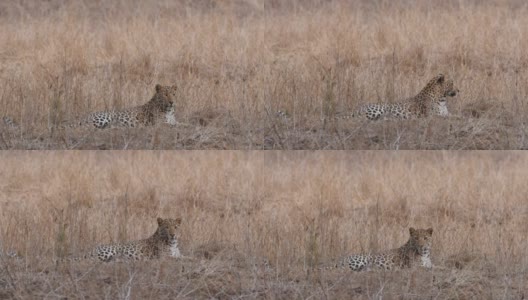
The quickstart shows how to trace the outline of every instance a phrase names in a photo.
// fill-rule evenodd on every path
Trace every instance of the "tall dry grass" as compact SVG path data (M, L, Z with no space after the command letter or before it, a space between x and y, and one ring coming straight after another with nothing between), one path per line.
M525 123L528 73L526 4L522 1L268 1L241 0L219 1L214 0L182 1L118 1L104 2L82 1L4 1L0 7L0 63L1 113L14 117L22 126L13 133L3 129L0 144L3 149L108 149L181 149L212 148L245 149L521 149L526 147ZM142 131L89 134L81 132L54 133L49 129L56 123L91 111L142 104L151 97L155 83L176 83L181 87L177 113L182 126ZM448 104L454 116L445 120L430 119L413 122L378 122L373 124L351 121L331 121L333 114L353 109L357 104L374 101L396 101L416 93L429 78L441 72L453 78L461 93ZM274 112L279 109L289 111L291 120L275 120Z
M246 113L257 109L258 87L261 76L257 70L260 65L265 24L262 14L262 6L253 0L229 1L179 1L159 3L152 1L115 1L96 3L92 1L51 1L47 3L29 1L26 6L16 2L3 4L5 13L0 17L1 28L0 41L4 46L0 55L2 96L0 102L2 112L15 118L21 125L20 131L4 139L4 148L74 148L69 141L77 136L71 133L65 138L51 135L50 128L61 121L71 119L90 111L126 107L143 104L151 98L155 83L178 84L181 95L177 108L180 121L192 120L196 112L201 120L211 115L235 115L237 122L250 122ZM103 141L108 142L122 135L119 131ZM176 131L167 136L166 145L175 139ZM138 148L146 148L143 134ZM209 138L213 129L205 129L205 134ZM87 147L100 148L89 143ZM44 141L37 140L44 135Z
M526 48L526 4L516 1L484 1L479 3L446 1L381 1L371 4L356 2L350 5L337 1L323 8L302 10L298 13L286 13L270 23L266 36L275 62L270 80L272 104L292 113L293 124L286 124L283 131L273 135L272 143L275 148L406 149L501 149L524 148L524 125L527 88L523 82L527 81L527 56L522 49ZM449 108L454 116L445 120L426 120L419 122L367 122L324 122L314 119L314 115L327 120L337 112L353 110L360 102L387 102L413 95L435 74L443 73L454 79L456 85L461 91L457 97L449 100Z
M125 290L134 298L244 297L267 298L341 298L345 297L426 298L521 298L527 291L526 231L528 227L528 206L525 200L528 157L522 153L500 152L459 153L447 152L212 152L56 152L42 153L12 152L0 154L0 239L4 248L16 250L21 257L20 261L1 258L0 289L4 295L23 298L41 296L78 298L88 295L126 298ZM181 234L182 252L194 259L190 261L154 261L135 264L97 264L85 263L55 266L53 259L81 253L97 244L143 238L154 232L156 216L184 218ZM347 254L398 247L407 240L409 227L425 228L433 226L433 262L436 267L431 271L416 269L391 272L370 272L364 273L317 271L318 266L328 264ZM263 260L270 260L271 269L262 265Z

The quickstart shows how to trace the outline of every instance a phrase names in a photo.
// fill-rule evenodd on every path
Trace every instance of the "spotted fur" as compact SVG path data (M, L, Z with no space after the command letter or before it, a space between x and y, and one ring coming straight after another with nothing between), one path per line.
M398 103L372 103L362 105L353 112L339 117L340 118L365 117L370 120L376 120L384 118L403 119L407 119L425 117L432 115L436 115L445 117L449 115L447 104L447 97L453 97L460 91L454 87L453 79L446 80L444 74L439 74L430 80L422 90L415 96Z
M410 238L402 247L378 253L359 254L346 257L333 267L340 268L349 268L354 271L370 270L374 268L386 270L392 270L396 268L407 268L419 265L426 268L431 268L432 264L430 255L432 243L432 237L433 229L419 229L409 228Z
M4 116L2 119L5 126L10 129L14 129L18 128L18 124L10 117L8 116Z
M174 114L174 102L176 98L176 93L177 89L176 85L172 86L164 86L157 84L155 88L155 93L149 102L143 105L123 110L114 110L95 112L73 122L68 122L60 127L85 127L101 129L116 127L133 127L154 125L160 123L166 123L170 125L176 125L176 120Z
M83 256L66 259L71 261L88 260L97 260L107 262L119 259L128 259L135 260L154 259L164 257L182 257L179 248L176 234L177 230L181 224L181 219L167 219L157 218L158 227L155 233L148 238L141 240L124 243L119 243L104 245L98 245L91 251Z
M284 110L278 110L275 115L277 118L282 119L289 119L290 117L290 115L288 111Z
M0 248L0 260L4 258L12 259L16 259L20 257L19 256L17 252L9 249L5 251Z

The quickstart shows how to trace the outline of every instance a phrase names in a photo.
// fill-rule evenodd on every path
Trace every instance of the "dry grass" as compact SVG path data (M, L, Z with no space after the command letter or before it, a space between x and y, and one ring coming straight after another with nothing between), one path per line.
M262 6L253 0L234 1L177 1L160 4L154 1L110 1L96 5L89 1L50 1L46 4L36 1L27 1L37 7L25 7L15 2L5 5L5 14L0 15L0 41L4 46L0 53L0 82L2 93L0 104L2 112L15 118L20 124L20 130L5 135L0 142L3 148L36 148L40 149L103 148L107 145L112 148L186 148L188 138L194 140L197 148L223 147L242 148L250 131L238 123L248 123L262 100L255 95L263 93L256 88L262 80L259 73L265 24L262 14ZM198 126L197 130L186 130L189 126L175 129L164 135L161 143L152 145L151 136L155 136L164 130L153 129L138 133L134 131L124 134L120 131L97 134L78 132L54 133L51 129L54 124L94 110L126 107L145 103L152 96L155 83L178 84L181 94L178 108L180 122ZM123 141L124 135L132 135L132 140ZM221 120L209 120L220 115Z
M524 149L526 145L526 108L528 72L528 37L527 5L522 1L344 1L207 0L192 1L108 1L95 4L91 1L5 1L0 4L0 68L0 113L12 116L21 124L19 130L0 132L0 147L6 149L316 149ZM180 85L178 116L182 125L170 128L90 133L74 131L58 133L49 129L56 123L96 110L126 107L141 104L148 100L156 83ZM335 122L328 119L336 113L353 109L357 104L372 101L395 101L414 94L433 76L440 72L452 76L462 93L448 104L454 116L445 120L430 119L413 122L378 122L371 125L353 121ZM277 109L287 110L293 118L286 122L276 120L273 115Z
M336 2L323 8L302 10L297 14L287 14L272 21L265 40L272 44L271 51L277 62L271 70L271 104L287 110L293 115L292 122L277 126L280 130L269 139L267 147L294 149L304 148L329 149L515 149L524 148L527 89L528 57L521 49L526 48L526 19L522 16L528 7L520 2L506 1L482 1L478 4L444 1L393 1L380 4L342 4ZM411 122L361 122L347 121L333 122L327 118L338 112L351 110L360 103L392 101L416 94L429 78L441 72L453 78L461 93L448 104L454 116L446 120L434 119Z
M0 292L2 296L25 298L57 297L80 298L88 295L98 298L220 298L242 297L257 298L368 298L509 299L526 297L528 274L527 246L528 206L525 200L528 157L522 153L382 152L212 152L62 152L40 153L14 152L0 154L0 239L4 248L17 250L22 260L0 259ZM155 261L132 264L119 263L97 264L84 263L55 265L52 259L82 252L98 243L121 241L145 237L154 231L156 216L183 217L181 240L183 253L192 257L190 261ZM398 247L406 241L410 226L421 228L432 226L434 230L433 262L436 267L431 271L416 269L391 272L318 272L314 267L331 262L343 255L363 251ZM265 258L271 262L271 269L266 269L261 263Z

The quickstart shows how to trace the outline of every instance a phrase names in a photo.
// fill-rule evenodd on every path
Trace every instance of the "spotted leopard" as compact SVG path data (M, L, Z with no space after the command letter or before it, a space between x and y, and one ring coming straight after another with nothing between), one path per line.
M452 79L446 80L444 74L439 74L430 80L422 90L418 94L399 103L371 103L362 105L353 112L337 117L342 118L365 117L370 120L389 119L387 118L398 119L407 119L425 117L432 115L436 115L444 117L450 116L447 105L447 97L455 97L459 91L455 87Z
M175 125L176 121L174 113L174 103L176 96L177 86L163 86L158 83L155 87L155 93L149 102L143 105L123 110L115 110L95 112L77 120L72 122L67 122L60 127L62 128L81 127L85 127L101 129L115 127L133 127L154 125L160 123L166 123L170 125Z
M4 126L9 129L17 129L19 126L11 117L7 116L3 116L2 121L3 119Z
M15 250L9 249L8 249L4 251L0 245L0 260L5 258L10 259L16 259L20 258L18 254Z
M164 257L170 257L181 258L182 256L178 247L178 242L176 233L181 224L181 219L167 219L157 218L158 227L155 233L151 236L145 239L123 243L119 243L103 245L99 245L86 254L79 257L68 258L67 261L92 260L97 260L105 262L109 262L115 260L125 259L132 260L139 260L154 259Z
M375 268L385 270L392 270L398 268L407 268L419 265L426 268L432 268L432 264L430 255L432 243L432 237L433 229L419 229L409 228L410 239L401 247L383 252L376 253L360 254L349 256L342 259L332 267L337 268L349 268L354 271L370 270Z

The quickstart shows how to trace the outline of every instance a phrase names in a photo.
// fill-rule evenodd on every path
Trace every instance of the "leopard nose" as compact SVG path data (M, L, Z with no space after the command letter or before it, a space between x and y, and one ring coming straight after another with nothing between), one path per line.
M449 94L447 95L452 97L456 95L459 91L457 90L453 91L451 91L448 93Z

